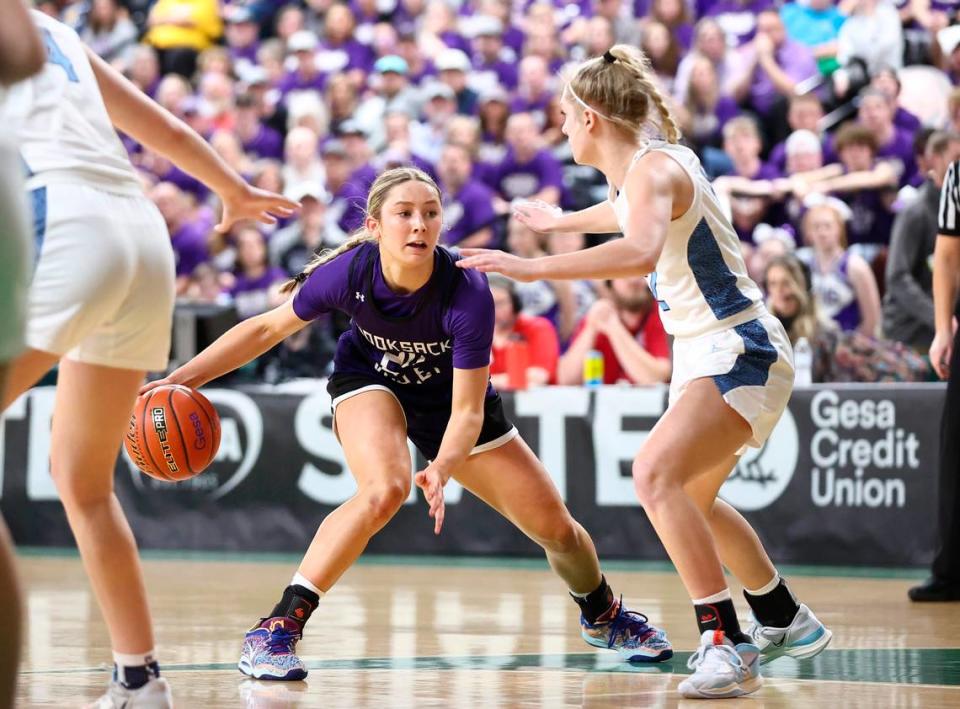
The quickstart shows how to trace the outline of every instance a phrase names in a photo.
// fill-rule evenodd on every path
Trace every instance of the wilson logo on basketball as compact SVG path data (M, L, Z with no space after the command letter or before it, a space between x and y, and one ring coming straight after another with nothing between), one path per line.
M195 435L194 448L199 449L205 448L207 444L207 440L204 432L204 428L199 416L195 413L191 413L189 418L194 428Z
M153 422L154 430L160 443L162 455L170 472L176 473L180 471L176 461L169 440L164 408L160 407L156 407L151 410L151 417Z
M146 457L138 443L136 432L136 416L132 414L127 433L125 435L127 451L134 463L141 469L145 469L149 467Z

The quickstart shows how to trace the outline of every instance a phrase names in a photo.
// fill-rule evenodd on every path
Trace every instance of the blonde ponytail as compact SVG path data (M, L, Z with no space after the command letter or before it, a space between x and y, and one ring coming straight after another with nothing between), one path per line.
M586 61L577 68L566 88L577 103L592 110L639 140L650 132L652 126L658 128L664 139L671 143L679 143L681 132L663 95L655 83L648 59L638 48L619 43L599 57Z

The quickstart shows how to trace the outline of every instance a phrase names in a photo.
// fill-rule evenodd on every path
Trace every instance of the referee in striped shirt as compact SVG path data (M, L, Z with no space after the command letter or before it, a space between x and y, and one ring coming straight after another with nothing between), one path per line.
M960 279L960 160L951 164L942 185L933 270L933 296L936 334L929 350L932 365L939 376L948 382L941 424L939 487L939 545L932 567L932 576L923 584L910 589L909 596L913 601L960 601L960 331L955 331L955 315L959 314L956 301Z

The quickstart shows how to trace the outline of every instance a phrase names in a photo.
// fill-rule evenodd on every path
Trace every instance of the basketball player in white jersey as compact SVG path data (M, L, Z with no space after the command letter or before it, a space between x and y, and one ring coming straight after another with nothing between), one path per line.
M146 370L165 370L169 350L174 292L174 257L162 215L146 197L113 127L122 130L208 185L220 198L224 207L219 231L244 218L270 223L293 212L296 203L247 185L194 131L155 104L87 48L70 28L40 13L30 13L46 47L46 63L40 75L11 89L2 120L17 122L16 138L28 175L26 184L34 210L35 238L39 256L29 294L25 352L12 361L3 408L36 383L56 362L60 364L51 442L51 472L109 631L115 662L114 681L96 707L169 707L171 690L159 675L142 573L133 536L113 490L114 467L125 427Z
M8 362L22 351L31 248L29 224L19 158L14 144L5 133L0 132L0 324L0 396L5 388ZM21 614L23 605L14 562L13 547L5 524L0 517L0 628L4 629L0 635L0 707L13 706L21 640ZM0 113L4 104L7 87L41 70L44 59L43 46L22 0L0 0L0 71Z
M761 684L759 664L782 655L811 658L827 645L832 635L786 587L746 519L716 495L747 446L762 447L787 404L793 385L792 349L781 324L766 311L759 288L748 278L736 235L723 213L695 154L678 144L679 130L654 83L646 58L635 48L617 45L600 57L582 63L567 84L560 104L565 115L563 127L576 161L602 170L610 183L609 200L579 212L560 216L549 207L527 203L518 208L518 219L538 232L622 232L624 237L581 252L526 260L499 252L465 249L461 266L496 271L520 280L610 278L646 275L666 330L674 337L674 365L669 407L643 444L632 464L637 495L693 600L702 643L689 662L694 674L679 684L681 695L693 698L731 697L754 692ZM720 561L742 581L755 621L748 632L741 631Z

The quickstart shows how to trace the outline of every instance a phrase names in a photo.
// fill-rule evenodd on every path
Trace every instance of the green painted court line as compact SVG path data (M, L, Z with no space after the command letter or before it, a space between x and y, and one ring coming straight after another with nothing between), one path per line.
M419 566L453 568L500 568L526 570L550 570L544 558L419 555L383 555L371 554L360 557L358 564L373 566ZM142 557L147 560L204 562L219 561L225 562L298 563L302 558L302 553L269 552L151 550L141 550ZM925 567L912 568L794 565L783 565L778 567L785 576L816 577L835 577L920 580L930 573ZM628 572L674 573L674 566L668 561L603 560L602 565L605 570ZM18 554L25 557L79 558L76 549L63 547L21 547L17 547Z
M948 649L913 649L827 650L812 660L797 660L782 658L764 666L763 676L776 679L813 680L960 687L960 648ZM367 658L306 661L307 669L315 671L500 671L577 671L591 673L660 673L689 674L686 663L691 653L677 653L670 661L654 664L634 664L623 662L614 653L570 653L566 654L520 654L493 656L435 656L404 658ZM235 663L163 665L163 673L188 672L237 671ZM39 671L26 671L21 674L35 676L65 674L77 674L110 671L105 667Z

